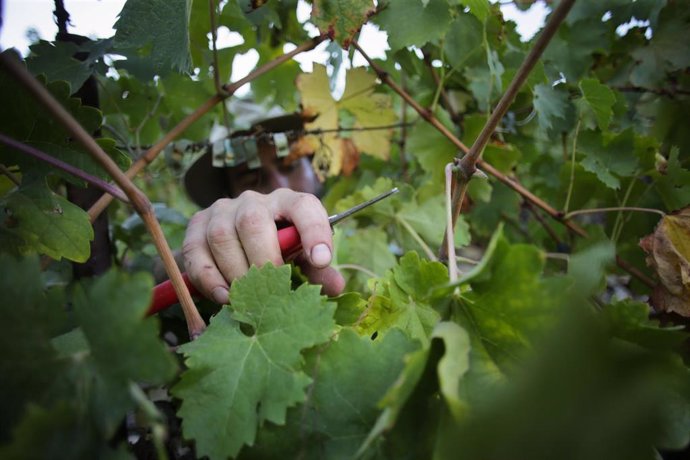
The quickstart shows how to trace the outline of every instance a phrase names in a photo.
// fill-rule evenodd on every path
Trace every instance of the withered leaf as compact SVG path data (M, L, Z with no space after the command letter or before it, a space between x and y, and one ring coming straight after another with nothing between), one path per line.
M646 263L655 269L659 278L659 283L654 290L651 297L651 302L656 309L663 311L674 312L686 317L690 317L690 205L676 212L664 216L653 233L640 240L640 245L647 254Z

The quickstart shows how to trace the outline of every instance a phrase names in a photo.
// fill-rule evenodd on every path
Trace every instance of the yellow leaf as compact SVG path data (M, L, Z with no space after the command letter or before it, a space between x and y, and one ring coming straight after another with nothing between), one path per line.
M352 69L347 72L345 90L341 99L337 101L331 96L325 65L315 65L312 74L301 74L297 80L297 87L301 94L304 113L316 117L314 121L305 125L306 130L323 130L323 133L310 135L305 138L315 152L313 163L316 172L320 179L340 174L345 163L349 173L353 167L353 159L358 158L358 152L364 152L385 160L389 158L391 129L365 129L383 127L393 124L397 118L391 107L391 101L388 95L373 93L377 84L377 79L363 68ZM340 128L339 111L347 110L354 119L353 130L349 141L336 131Z

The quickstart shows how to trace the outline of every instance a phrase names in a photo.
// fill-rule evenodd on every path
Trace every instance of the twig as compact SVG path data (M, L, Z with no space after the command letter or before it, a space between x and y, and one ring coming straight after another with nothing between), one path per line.
M70 164L55 158L48 154L32 146L22 143L0 133L0 142L10 147L20 151L44 162L84 181L126 203L130 203L128 197L118 188L105 181L86 172ZM18 185L20 183L14 182Z
M453 218L452 199L453 173L454 163L448 163L445 167L445 191L446 213L446 235L454 235L454 225L456 221ZM447 247L446 252L448 259L449 279L451 283L455 283L458 280L459 276L455 251L454 238L449 237L445 239Z
M140 215L151 235L172 282L183 309L191 339L195 338L202 333L206 326L194 304L190 294L184 283L171 251L153 211L152 205L148 199L119 168L115 162L108 156L96 142L72 116L52 95L39 81L35 79L20 62L6 54L1 54L0 59L0 64L39 101L52 116L58 122L69 132L106 171L115 181L126 194L134 208Z
M364 273L372 278L380 278L380 276L372 271L360 265L352 264L340 264L333 267L337 269L337 270L344 269L349 269L359 271L363 273Z
M213 96L193 112L182 120L163 137L160 141L155 144L143 155L134 162L125 174L129 178L133 177L156 158L159 153L190 126L215 107L219 103L231 95L245 84L269 72L281 64L287 61L299 53L313 49L327 37L319 36L304 43L293 50L263 65L251 72L245 77L233 83L224 85L225 94L217 94ZM88 211L90 217L92 221L111 203L112 197L104 194Z
M530 212L536 219L557 245L560 245L562 242L558 235L545 219L533 205L529 201L524 201L525 205Z
M387 72L375 63L361 48L355 40L352 44L368 62L371 67L377 74L382 81L386 84L417 112L425 120L434 127L449 140L460 150L466 154L469 152L469 148L463 143L452 133L431 113L422 107L405 91L391 79ZM501 182L518 193L524 198L543 210L554 219L562 223L575 233L583 237L586 233L575 223L562 220L562 213L552 207L523 186L502 173L480 158L477 163L482 171L494 177Z
M599 208L583 209L570 212L565 215L563 219L569 219L577 215L610 212L627 211L642 212L655 213L665 217L666 213L658 209L651 208L637 207L630 207L622 206L620 207L611 207Z
M492 113L469 151L457 164L459 169L458 174L459 180L469 181L475 173L477 163L496 128L507 112L524 82L558 29L560 25L573 5L575 0L562 0L553 12L547 23L529 53L525 59ZM456 190L454 197L453 206L458 209L461 207L460 195L465 193L460 188L466 188L467 184L461 184Z

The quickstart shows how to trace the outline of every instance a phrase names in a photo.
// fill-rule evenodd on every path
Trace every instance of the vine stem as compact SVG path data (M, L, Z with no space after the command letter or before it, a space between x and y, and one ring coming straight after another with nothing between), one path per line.
M206 325L199 313L183 280L179 269L176 264L171 250L153 211L153 207L148 199L119 168L115 162L106 154L93 138L79 123L25 67L17 60L5 54L0 56L0 64L42 105L87 151L105 170L123 190L132 205L139 214L153 238L154 243L161 257L182 306L191 339L199 336L204 330Z
M454 235L454 225L455 221L453 217L452 198L453 174L454 163L448 163L445 167L446 220L446 235ZM455 251L454 238L448 237L446 240L448 260L449 277L450 283L454 283L458 280L459 276Z
M481 158L482 151L511 104L520 88L576 0L562 0L553 12L530 52L521 65L512 81L470 150L458 139L431 113L420 105L405 91L390 78L389 74L373 61L354 39L352 45L364 58L382 81L401 97L428 122L465 154L458 164L458 174L464 174L466 182L470 180L478 166L486 173L491 175L521 195L525 199L543 210L555 220L561 223L574 233L582 237L588 237L587 232L571 220L563 219L563 213L555 209L517 182L497 170ZM651 288L656 284L648 277L621 259L617 258L618 266L635 276ZM467 186L455 186L453 195L454 219L457 220ZM448 234L447 233L440 250L440 259L444 260L447 256L446 251Z
M105 181L67 163L55 158L48 154L34 147L20 142L0 133L0 142L10 147L20 151L42 161L84 181L103 191L112 195L116 198L125 203L129 203L129 200L122 190ZM15 181L16 185L21 184Z
M431 113L416 101L391 78L389 74L373 61L359 45L355 40L351 43L364 58L382 81L394 91L426 121L436 129L466 155L471 150L452 133ZM519 194L524 198L543 210L554 219L562 223L575 233L583 237L587 233L574 222L563 221L561 213L520 184L502 173L479 157L477 164L482 171L492 176ZM441 249L445 253L445 242Z
M132 178L154 160L163 149L186 130L190 126L211 110L219 103L229 97L241 87L247 83L269 72L298 54L313 49L327 37L323 35L309 40L291 51L282 55L250 72L247 76L233 83L222 85L223 93L218 93L210 98L197 109L182 120L159 141L148 149L145 153L134 162L125 174L128 178ZM88 210L91 221L95 220L112 201L112 196L105 194Z
M564 219L569 219L577 215L597 213L612 212L625 211L642 212L655 213L665 217L666 213L658 209L651 208L637 207L632 207L623 206L619 207L611 207L599 208L583 209L570 212L564 216Z

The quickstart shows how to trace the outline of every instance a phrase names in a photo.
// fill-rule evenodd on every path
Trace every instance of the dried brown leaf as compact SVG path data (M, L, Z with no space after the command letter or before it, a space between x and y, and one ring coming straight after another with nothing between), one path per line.
M651 296L651 301L656 309L662 311L673 312L686 317L690 317L690 205L676 212L663 217L654 232L641 240L640 245L647 255L647 264L655 269L659 278L659 282Z

